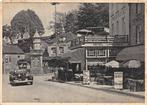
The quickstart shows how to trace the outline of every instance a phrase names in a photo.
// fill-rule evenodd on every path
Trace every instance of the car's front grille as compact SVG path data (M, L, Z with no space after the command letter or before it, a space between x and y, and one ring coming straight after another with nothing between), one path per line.
M26 79L26 75L22 74L18 74L17 77L18 80L25 80Z

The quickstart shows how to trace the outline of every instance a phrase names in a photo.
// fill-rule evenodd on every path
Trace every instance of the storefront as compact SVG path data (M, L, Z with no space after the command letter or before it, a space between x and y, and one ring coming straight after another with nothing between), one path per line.
M85 49L83 48L77 48L79 49L71 50L68 52L63 54L62 57L63 58L69 58L68 63L69 61L69 69L72 69L73 72L79 72L77 71L81 72L80 71L82 72L84 70L85 66Z
M145 50L144 45L137 45L139 46L128 47L124 49L117 55L116 60L120 61L121 63L122 61L121 66L123 66L124 72L124 88L127 88L131 90L132 91L142 91L144 90L145 82L145 77L144 79L145 75Z

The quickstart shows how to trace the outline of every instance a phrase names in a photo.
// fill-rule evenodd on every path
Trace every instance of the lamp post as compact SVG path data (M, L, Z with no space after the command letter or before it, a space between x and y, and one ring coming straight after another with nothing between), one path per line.
M55 26L54 24L55 32L55 36L56 34L56 11L57 13L56 9L56 5L60 3L58 3L54 2L50 4L54 5L55 9Z
M57 58L57 54L58 44L58 37L56 29L56 16L57 10L56 9L56 5L60 4L59 3L53 2L54 3L50 3L55 7L55 21L54 25L55 23L54 27L56 40L56 56Z

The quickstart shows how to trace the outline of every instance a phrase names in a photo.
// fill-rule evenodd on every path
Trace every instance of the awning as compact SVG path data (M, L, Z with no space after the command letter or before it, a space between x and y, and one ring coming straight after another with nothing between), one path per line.
M119 62L118 62L114 60L111 61L105 64L106 67L119 68Z
M77 33L92 33L92 31L90 30L84 29L80 29L82 30L78 30Z
M87 62L87 65L92 66L97 66L98 64L98 62Z
M63 54L62 57L63 58L69 58L69 62L72 63L80 63L84 62L84 58L85 52L84 48L79 48L77 49L68 51L68 52Z
M141 66L141 62L137 60L131 60L123 64L123 67L132 68L139 68Z
M59 56L55 57L43 57L43 61L44 61L57 60L67 60L71 58L65 57L63 58Z
M145 52L144 45L139 45L141 46L128 47L124 49L121 51L119 51L121 52L117 55L116 60L121 61L136 60L140 60L138 61L144 62L145 58Z

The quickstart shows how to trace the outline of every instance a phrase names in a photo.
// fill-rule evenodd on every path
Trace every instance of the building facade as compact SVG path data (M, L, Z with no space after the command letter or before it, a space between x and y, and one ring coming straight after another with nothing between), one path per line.
M132 60L133 59L138 60L144 62L144 41L145 35L144 26L145 18L144 20L145 4L143 3L131 3L127 4L124 4L128 6L127 13L129 13L129 15L127 15L127 18L129 18L129 22L128 22L129 24L125 27L128 28L127 26L129 26L128 41L128 45L126 49L124 49L119 53L118 54L116 59L122 61ZM111 17L111 13L109 17L109 20L111 24L114 21ZM114 4L113 3L113 7L115 5L115 6L119 4ZM112 28L111 28L110 32L112 32L113 31ZM110 28L111 27L113 26L110 24ZM114 32L112 33L116 33L115 31L116 31L115 29ZM110 6L112 9L112 4ZM122 5L124 5L123 3ZM117 28L116 26L115 28Z
M144 91L145 89L145 47L144 43L145 35L145 29L144 25L145 21L145 4L143 3L130 3L128 4L129 8L129 16L128 14L129 20L129 35L128 33L129 41L128 39L129 43L128 46L120 51L117 55L116 60L119 60L117 61L122 62L122 66L126 69L127 67L127 71L123 73L128 75L124 76L124 81L128 81L125 83L124 84L124 88L130 89L132 91ZM130 62L134 62L132 64L128 63Z
M128 35L128 37L129 45L131 46L133 45L144 44L144 15L145 17L144 12L144 4L142 3L114 3L116 4L112 3L114 4L109 4L109 23L110 31L110 35L114 36L117 35Z
M16 45L3 45L3 73L10 73L8 72L16 69L17 69L17 61L21 59L24 59L25 57L25 55L23 51Z
M116 4L111 3L110 5L109 3L109 21L110 35L114 36L115 35L128 35L129 33L129 21L130 23L129 18L129 4L125 3L114 3Z
M65 53L69 50L67 43L58 43L58 46L57 43L53 43L49 45L48 48L49 57L63 56L61 55Z
M83 48L85 53L82 55L76 55L84 58L84 66L81 66L81 70L90 70L89 68L90 66L103 65L108 62L115 59L116 56L119 51L128 45L127 40L126 41L122 40L120 40L122 37L123 36L119 37L117 35L117 40L114 39L116 39L115 36L110 36L109 34L105 35L100 34L96 33L98 34L94 34L93 35L90 31L86 31L86 32L90 32L91 34L81 35L81 37L79 37L71 41L71 45L70 49L73 50L78 49L76 50ZM102 33L101 31L100 33ZM125 37L124 35L123 37ZM83 65L82 63L81 65Z
M144 26L145 18L144 20L145 12L145 6L144 8L145 4L143 3L136 3L138 4L134 3L133 3L129 4L129 6L130 16L129 14L130 22L130 34L129 32L130 39L129 41L131 46L136 45L144 44L145 34L144 36L145 32L144 30Z

